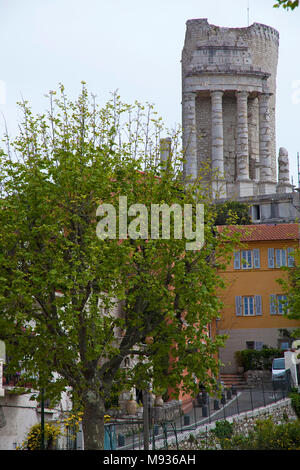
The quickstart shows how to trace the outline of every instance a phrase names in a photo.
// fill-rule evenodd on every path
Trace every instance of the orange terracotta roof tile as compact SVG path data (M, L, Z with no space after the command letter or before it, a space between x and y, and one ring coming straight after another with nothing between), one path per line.
M287 224L272 224L242 225L220 226L216 228L221 231L228 228L230 232L235 233L242 233L241 241L258 241L263 240L267 241L272 240L299 240L299 224L295 223L291 223Z

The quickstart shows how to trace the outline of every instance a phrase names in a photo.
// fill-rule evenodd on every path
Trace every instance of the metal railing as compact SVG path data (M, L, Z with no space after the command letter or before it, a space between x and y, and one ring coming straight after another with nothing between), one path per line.
M159 420L155 415L155 408L150 420L149 446L152 450L159 449L168 449L172 441L172 448L179 448L179 444L182 437L191 435L195 430L217 421L223 421L230 417L255 410L277 402L287 397L290 392L290 388L289 384L282 384L282 386L274 389L272 382L261 382L259 386L239 389L231 387L223 391L220 396L215 396L211 397L204 393L193 400L182 404L183 406L178 409L178 415L173 420L165 419L163 411L160 414ZM106 432L107 436L106 445L106 449L127 450L142 450L144 445L143 428L143 424L142 420L130 420L126 419L113 421L106 425Z
M261 408L284 399L290 395L291 387L287 382L275 389L271 381L262 381L258 386L238 388L232 387L223 390L220 395L210 396L204 392L200 393L195 399L180 403L172 409L172 419L167 406L163 408L151 407L149 418L149 448L153 450L174 448L179 449L181 439L187 439L202 430L202 437L204 448L207 437L207 428L209 424ZM125 417L112 420L105 424L105 450L144 450L144 438L143 419L137 417L131 418ZM77 450L82 449L82 438L70 428L70 435L56 448L63 450Z

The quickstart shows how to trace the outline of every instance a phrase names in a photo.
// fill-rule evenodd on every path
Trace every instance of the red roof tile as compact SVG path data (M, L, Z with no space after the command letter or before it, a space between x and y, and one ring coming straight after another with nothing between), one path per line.
M295 223L288 224L274 224L242 225L220 226L216 228L221 231L227 228L233 233L242 233L241 241L280 240L299 240L299 224Z

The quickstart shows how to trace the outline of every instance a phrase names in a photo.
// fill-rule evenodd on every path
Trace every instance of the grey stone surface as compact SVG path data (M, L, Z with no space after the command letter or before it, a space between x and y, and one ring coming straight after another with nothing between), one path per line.
M271 27L256 23L246 28L225 28L209 24L207 19L187 20L185 41L182 53L182 102L183 142L187 162L185 168L186 175L200 176L204 165L209 165L211 169L211 187L216 187L216 169L220 178L225 175L225 190L218 196L228 198L245 197L276 193L277 169L275 126L276 79L278 56L279 33Z

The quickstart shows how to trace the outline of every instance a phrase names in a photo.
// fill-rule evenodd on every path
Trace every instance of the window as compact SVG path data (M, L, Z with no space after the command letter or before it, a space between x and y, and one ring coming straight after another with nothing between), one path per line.
M244 308L243 312L245 316L252 315L254 315L254 298L252 297L243 297L243 306Z
M250 250L242 250L241 254L242 256L242 269L251 269L252 267L252 251Z
M247 349L256 350L262 350L263 348L263 342L253 341L246 341L246 347Z
M287 302L287 296L285 295L277 295L273 294L271 295L270 296L270 313L271 315L282 314L284 313L285 306Z
M287 299L286 295L279 295L277 296L278 308L278 312L279 314L283 314L284 312L284 307L286 303Z
M258 249L252 249L254 250L249 250L235 251L234 254L234 269L245 269L260 268L260 250Z
M279 267L286 266L287 262L286 261L286 250L284 249L276 249L275 252L276 267Z
M276 358L273 360L272 369L275 370L280 370L285 369L285 359L283 358Z
M256 295L254 296L236 296L235 300L236 310L236 315L239 316L247 316L262 315L262 302L261 297L260 295Z
M292 255L293 249L294 248L290 247L286 249L280 249L268 248L268 267L271 268L279 268L283 266L287 266L291 267L294 266L294 258Z
M252 208L252 216L253 220L258 221L256 220L260 220L260 206L258 205L253 205Z

